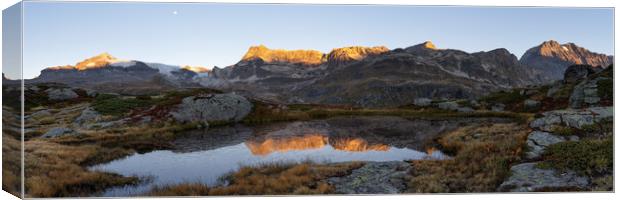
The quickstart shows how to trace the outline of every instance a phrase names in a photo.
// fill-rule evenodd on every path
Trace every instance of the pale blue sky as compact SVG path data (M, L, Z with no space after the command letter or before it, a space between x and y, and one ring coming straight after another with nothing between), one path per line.
M251 45L263 44L271 48L294 49L314 49L327 52L336 47L359 45L369 46L384 45L391 49L410 46L430 39L440 48L460 49L469 52L486 51L501 47L506 48L519 57L528 49L552 38L562 43L572 42L596 52L613 54L613 9L597 8L516 8L494 7L428 7L404 6L303 5L182 3L79 3L25 2L24 7L24 78L34 78L44 67L72 64L105 51L119 58L178 65L227 66L236 63Z

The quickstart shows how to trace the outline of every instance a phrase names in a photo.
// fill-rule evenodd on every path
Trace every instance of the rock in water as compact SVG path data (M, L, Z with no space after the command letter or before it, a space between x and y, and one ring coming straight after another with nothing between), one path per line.
M511 176L505 182L501 184L498 190L502 192L531 192L540 190L546 188L585 188L588 184L588 178L577 175L575 172L569 170L565 173L558 173L557 171L549 169L540 169L536 167L536 163L523 163L511 167Z
M251 112L252 108L252 104L245 98L239 95L228 93L230 94L211 94L204 96L192 96L184 98L174 111L171 112L172 117L177 121L182 122L196 122L207 123L210 121L232 121L237 122L241 120Z
M403 192L406 188L406 181L405 179L411 166L408 163L400 161L393 161L389 162L368 162L362 167L353 171L350 175L341 177L333 177L328 179L328 182L335 187L335 192L343 194L394 194Z
M73 90L66 88L62 88L58 89L50 88L52 89L47 89L46 92L50 100L64 100L73 99L79 97L77 93L76 94Z

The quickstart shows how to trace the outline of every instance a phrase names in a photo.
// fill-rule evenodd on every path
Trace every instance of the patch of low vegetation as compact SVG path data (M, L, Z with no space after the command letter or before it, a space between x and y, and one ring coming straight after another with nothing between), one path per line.
M492 93L486 96L481 98L481 101L489 102L494 103L501 103L507 105L517 104L523 102L526 98L527 100L527 96L523 95L520 94L520 90L518 89L513 89L509 91L501 91Z
M577 83L565 83L567 84L563 84L560 88L552 97L552 98L557 99L568 99L572 93L573 90L576 84Z
M396 116L413 119L426 119L449 118L493 117L504 118L510 118L524 122L533 116L529 114L523 113L501 112L489 112L485 111L465 112L457 112L433 108L428 108L414 109L406 107L396 108L375 109L363 108L353 108L320 106L298 105L284 109L276 107L278 106L259 102L255 102L253 110L242 122L248 124L267 123L281 121L309 120L314 119L321 119L340 116Z
M169 142L173 140L176 134L186 130L195 129L200 125L196 123L180 124L176 124L167 122L143 126L122 127L113 129L102 130L86 131L79 135L75 136L62 137L50 139L51 141L62 144L74 146L89 144L96 144L103 147L112 148L118 147L126 149L131 149L140 152L145 152L162 149L169 149L171 146Z
M603 140L593 139L589 139L578 141L571 141L559 143L548 146L544 154L543 155L544 161L539 164L538 167L545 168L552 168L562 171L573 170L580 174L590 176L590 177L603 175L609 173L613 170L613 142L611 137Z
M599 139L610 136L613 132L613 120L609 119L605 119L595 123L587 125L582 126L578 133L579 136L584 137Z
M571 127L561 126L555 126L552 131L553 134L563 136L568 136L577 135L577 130Z
M599 80L597 83L597 93L599 97L603 100L612 100L613 98L613 79L605 79L603 80Z
M6 134L5 129L3 130L2 141L2 189L16 196L21 196L21 166L21 142L17 139L10 135Z
M307 161L303 163L275 163L244 167L221 178L229 182L228 186L219 186L211 188L206 185L198 183L187 183L155 188L148 194L155 196L203 196L210 195L214 196L231 195L274 195L307 194L326 194L333 193L333 187L328 184L324 180L330 177L343 176L350 174L352 170L356 169L364 165L360 162L356 162L329 164L315 164Z
M95 192L101 191L107 187L124 185L129 184L136 184L139 180L134 177L123 177L119 175L109 173L90 171L85 168L87 163L99 163L130 154L133 151L121 149L108 150L96 145L68 146L46 141L33 140L25 143L25 192L28 197L54 197L77 196L88 196Z
M441 160L420 160L412 161L413 169L411 173L412 177L409 183L409 192L425 193L460 192L483 192L494 191L510 173L510 165L520 160L527 134L526 125L515 123L507 124L480 124L463 127L445 134L437 139L437 144L443 151L453 155L453 159Z
M93 108L100 113L105 115L120 116L126 115L130 110L137 109L147 107L154 105L156 101L150 98L124 98L119 96L107 94L101 94L97 96L92 104Z

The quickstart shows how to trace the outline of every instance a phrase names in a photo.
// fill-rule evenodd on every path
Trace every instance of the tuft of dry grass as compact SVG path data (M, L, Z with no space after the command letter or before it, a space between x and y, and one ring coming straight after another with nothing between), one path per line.
M327 194L333 192L333 187L326 183L324 180L330 177L349 175L353 170L363 166L363 162L354 162L331 164L315 164L308 162L295 164L293 163L273 163L256 166L249 166L243 167L238 170L227 175L221 178L229 182L228 186L219 186L211 188L206 185L198 183L189 183L155 188L148 194L154 196L201 196L212 195L216 196L227 195L275 195L298 194Z
M527 135L527 129L524 124L511 123L507 124L480 124L463 127L448 133L438 138L437 142L444 151L454 155L453 159L441 160L424 160L412 161L413 169L411 173L412 177L409 184L409 192L425 193L448 192L484 192L493 191L509 175L511 163L517 162L520 158Z
M107 187L121 185L137 183L138 179L134 177L123 177L119 175L108 173L88 171L84 166L88 163L98 163L130 154L133 151L122 149L116 149L108 150L96 145L68 146L46 141L35 140L25 142L25 192L28 197L51 197L74 196L88 196L95 192L100 191Z
M16 196L21 197L21 167L21 148L20 141L7 134L3 130L2 141L2 189Z

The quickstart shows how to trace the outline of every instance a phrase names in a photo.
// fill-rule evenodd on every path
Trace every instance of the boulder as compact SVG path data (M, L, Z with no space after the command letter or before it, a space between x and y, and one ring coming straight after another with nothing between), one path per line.
M35 112L30 115L30 118L36 119L40 119L46 117L48 117L52 115L48 110L42 110Z
M457 110L459 108L459 104L458 103L453 101L448 101L450 102L442 102L437 104L438 108L445 110Z
M535 109L539 108L539 107L541 103L542 102L534 100L528 99L524 101L524 107L527 109Z
M491 108L492 111L496 112L500 112L504 111L505 107L505 105L500 103L496 104L494 104Z
M531 159L538 158L543 153L547 146L557 143L566 141L565 139L559 136L554 135L547 132L537 131L532 131L528 136L526 144L527 144L529 152L526 152L526 158Z
M367 162L365 165L358 169L353 170L350 175L339 177L332 177L327 180L329 184L334 186L336 193L343 194L395 194L405 192L407 182L406 178L411 165L405 162L399 161L393 161L389 162Z
M595 72L592 68L592 66L586 65L571 65L565 70L564 75L564 82L567 83L575 83L586 78L591 74Z
M416 98L415 100L414 98L414 102L413 104L417 106L425 107L426 106L430 106L432 101L431 99L427 98Z
M252 108L252 104L245 98L239 95L229 93L227 94L211 94L203 96L192 96L184 98L180 104L170 113L175 120L181 122L196 122L207 123L210 121L232 121L237 122L241 120L251 112Z
M574 109L558 110L550 111L542 113L543 117L534 120L530 123L530 127L536 129L547 131L551 131L551 130L555 125L559 125L568 126L575 128L581 128L585 125L590 125L600 121L608 119L613 118L613 107L589 107L591 108L581 109L580 110Z
M608 80L610 78L601 77L591 80L585 80L576 85L573 90L569 99L569 104L571 108L576 108L596 106L599 103L601 99L598 95L598 81L604 80Z
M41 137L46 138L52 138L61 136L66 135L70 135L77 134L73 129L62 127L57 127L51 129L41 136Z
M89 89L85 89L87 96L92 97L96 97L99 93L97 91Z
M570 170L565 173L560 173L551 169L541 169L536 167L536 163L522 163L511 167L511 176L499 186L498 191L503 192L533 192L549 188L586 188L588 184L588 178L581 176Z
M45 91L47 94L49 99L52 100L64 100L73 99L79 97L77 93L76 94L73 90L66 88L50 88Z
M474 112L474 109L470 107L461 107L457 108L458 113L459 112L462 112L467 113Z
M101 118L101 114L96 111L91 107L86 107L81 113L74 121L75 124L82 125L86 123L95 122L99 121Z

